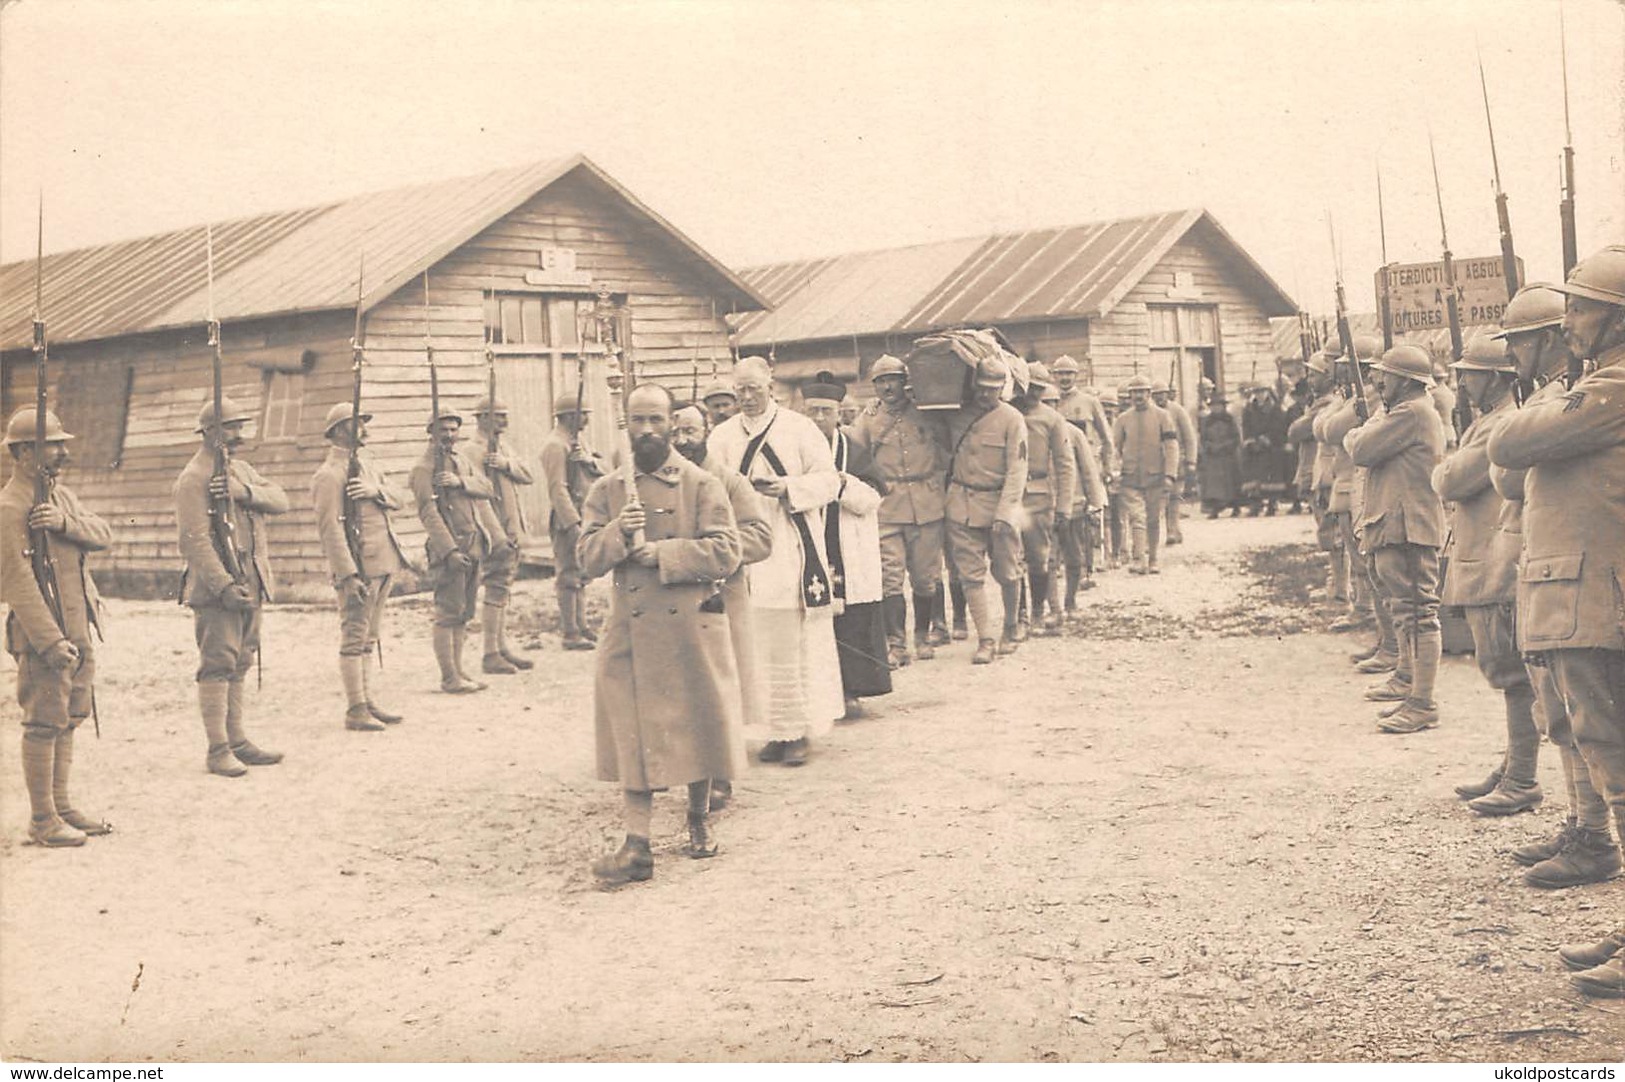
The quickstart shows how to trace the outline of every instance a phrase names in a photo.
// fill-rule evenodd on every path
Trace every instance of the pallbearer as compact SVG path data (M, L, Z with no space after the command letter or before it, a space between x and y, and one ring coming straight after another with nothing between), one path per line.
M110 546L113 532L105 521L88 511L57 478L69 457L67 442L73 439L51 411L44 415L44 433L37 432L37 410L25 407L10 417L4 441L13 463L12 475L0 494L0 540L6 555L0 562L0 599L10 608L6 623L6 648L17 663L17 698L23 713L22 763L31 809L29 839L45 847L81 846L89 835L107 835L112 826L74 808L68 792L76 729L93 713L95 664L91 628L96 627L100 602L84 555ZM29 557L41 540L52 573L49 595L35 575ZM49 495L44 502L35 502L36 483L42 480Z
M487 686L469 675L463 661L467 624L474 618L482 567L505 536L490 502L494 491L479 460L464 450L460 442L462 413L442 405L439 416L429 424L430 444L410 475L410 484L419 517L425 528L428 569L434 588L435 609L433 643L444 693L461 694L481 691Z
M1535 694L1517 642L1514 609L1519 551L1513 546L1496 543L1505 510L1505 500L1492 485L1487 447L1491 437L1515 412L1512 392L1517 374L1500 336L1481 335L1468 343L1462 358L1454 364L1463 394L1467 394L1477 416L1461 436L1458 448L1434 469L1431 483L1443 501L1454 505L1445 556L1448 560L1441 604L1462 606L1472 636L1477 666L1489 685L1503 694L1507 747L1496 788L1470 802L1470 809L1482 815L1508 815L1537 806L1544 798L1535 776L1540 735L1533 717Z
M1374 367L1384 409L1346 434L1343 443L1356 467L1367 469L1359 527L1374 576L1382 585L1398 639L1400 663L1390 684L1401 705L1378 724L1387 733L1412 733L1438 725L1439 715L1433 692L1442 650L1438 609L1439 548L1444 542L1443 505L1431 484L1432 471L1444 454L1445 432L1428 393L1433 383L1431 358L1418 347L1404 345L1388 350Z
M1045 391L1058 390L1049 371L1040 363L1029 364L1028 386L1015 400L1016 407L1023 415L1027 428L1029 467L1023 502L1025 519L1022 541L1028 576L1032 623L1041 637L1060 634L1060 611L1044 609L1051 597L1052 558L1058 533L1068 530L1078 483L1075 459L1067 429L1071 427L1059 413L1042 402ZM1017 637L1024 637L1028 627L1023 622Z
M406 493L387 479L366 447L369 413L354 417L351 403L337 402L328 412L324 430L331 449L314 476L311 488L318 533L338 597L341 632L340 670L347 701L345 727L357 731L378 731L403 719L375 702L374 689L383 614L396 575L407 564L389 514L406 506ZM356 517L354 532L359 541L359 563L347 533L346 514ZM350 477L351 454L357 457L357 475Z
M849 431L852 442L870 455L886 486L878 515L883 583L883 602L889 660L895 668L909 664L906 589L912 591L914 616L914 656L923 661L933 658L935 652L930 633L932 614L941 603L944 542L944 472L948 458L938 439L937 428L907 396L907 366L896 357L885 355L874 361L870 375L880 408L862 413Z
M484 444L483 465L493 490L492 508L504 534L494 541L493 551L482 576L484 598L481 617L484 643L482 667L486 673L507 674L533 668L533 663L510 645L506 637L506 609L511 587L519 571L520 547L528 533L518 486L530 485L535 481L529 468L502 441L510 423L507 405L488 397L476 404L474 411L480 439Z
M263 602L270 600L272 585L265 516L285 513L290 505L284 489L256 472L238 453L245 444L245 429L251 415L229 397L221 397L219 414L212 399L201 408L196 427L202 445L178 477L174 487L180 550L186 565L182 601L193 609L200 663L197 673L199 702L208 742L206 766L211 773L234 778L245 773L245 767L280 763L283 754L259 749L246 735L243 724L245 675L254 667L259 648ZM229 469L224 476L215 471L223 450ZM226 520L222 525L210 521L218 514ZM227 564L228 559L237 565L236 575Z

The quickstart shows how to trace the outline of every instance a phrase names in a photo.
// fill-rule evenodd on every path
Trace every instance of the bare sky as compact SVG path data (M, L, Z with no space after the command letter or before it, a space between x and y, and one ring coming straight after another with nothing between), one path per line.
M1375 171L1381 160L1391 260L1436 260L1440 234L1428 160L1428 126L1435 134L1450 239L1457 256L1498 253L1475 45L1482 49L1518 250L1534 279L1559 276L1557 201L1563 122L1557 3L1540 0L1141 0L1131 3L909 0L464 0L454 3L413 0L0 0L0 259L31 256L36 197L45 189L47 250L60 250L583 150L715 255L736 265L1205 205L1288 291L1318 310L1329 302L1331 267L1324 213L1336 218L1354 306L1370 309L1370 276L1378 261ZM1566 0L1571 107L1578 160L1581 253L1625 238L1625 9L1610 0Z

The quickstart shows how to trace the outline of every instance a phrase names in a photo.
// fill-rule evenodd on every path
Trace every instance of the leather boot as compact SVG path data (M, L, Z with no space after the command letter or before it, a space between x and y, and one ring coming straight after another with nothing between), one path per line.
M455 668L464 683L472 686L474 691L485 690L489 685L472 677L465 666L465 652L467 632L466 626L457 626L452 629L452 656Z
M482 669L486 674L510 675L515 674L520 670L507 660L502 653L502 629L504 608L486 603L483 608L482 617L482 634L483 638Z
M882 617L887 645L887 665L894 670L907 666L911 660L906 647L906 600L900 595L882 597Z
M347 730L376 732L384 730L385 726L372 717L366 698L365 655L340 655L340 667L347 703L344 725Z
M716 856L719 848L709 831L707 813L689 810L686 817L689 839L684 848L684 854L693 859L704 859Z
M1584 995L1602 998L1625 998L1625 959L1617 955L1594 968L1571 974L1570 983Z
M1370 659L1378 654L1380 649L1380 643L1374 643L1369 646L1356 651L1351 652L1347 657L1352 664L1357 665Z
M1385 682L1367 689L1362 695L1367 701L1381 702L1402 702L1410 698L1410 683L1406 681L1401 681L1396 673Z
M591 872L608 887L636 881L646 881L653 878L653 861L648 838L627 834L622 846L616 853L599 859L591 865Z
M1602 965L1625 950L1625 927L1595 942L1564 944L1558 948L1559 957L1567 968L1573 971L1582 971Z
M1468 807L1477 814L1493 817L1506 816L1533 809L1543 801L1543 791L1537 782L1521 782L1508 778L1503 778L1500 784L1491 792L1468 803Z
M1081 567L1075 567L1067 566L1065 572L1064 611L1068 616L1077 612L1077 595L1081 579Z
M580 591L572 588L560 588L558 592L560 612L560 625L563 649L575 651L593 650L593 643L584 636L579 622L580 610L578 599Z
M71 847L85 844L86 834L68 824L57 814L53 792L54 761L56 750L55 733L43 727L25 727L22 743L22 756L25 779L31 806L31 816L28 832L31 842L46 847Z
M599 642L599 637L589 621L587 610L584 588L577 588L574 592L574 600L576 608L576 627L581 638L594 646Z
M949 629L947 606L947 594L944 584L940 581L935 585L932 595L931 622L928 640L933 647L946 646L953 638Z
M1369 614L1363 616L1353 611L1342 613L1327 626L1329 631L1339 633L1347 631L1363 629L1371 626L1373 621Z
M1046 608L1046 602L1050 599L1051 585L1051 576L1046 572L1035 572L1032 577L1034 581L1033 600L1033 613L1034 623L1032 634L1041 637L1057 637L1060 633L1060 624L1059 615L1052 608Z
M1421 705L1416 700L1408 698L1391 714L1379 721L1378 726L1383 733L1402 735L1410 734L1437 727L1439 723L1439 714L1436 704Z
M379 663L375 648L370 648L363 658L362 672L364 697L370 714L375 720L387 724L397 724L403 720L401 715L391 712L377 704L373 695L374 669Z
M1621 858L1619 848L1607 832L1577 828L1571 836L1569 844L1555 856L1530 868L1524 877L1526 884L1544 889L1553 889L1606 881L1618 875L1621 869Z
M478 690L473 684L465 680L459 671L455 657L456 635L454 628L435 625L433 633L434 652L441 672L441 691L453 694L467 694Z
M810 742L805 736L785 743L782 759L782 764L787 767L799 767L805 765L808 760L810 749Z
M1526 867L1532 867L1555 857L1569 845L1578 827L1576 818L1570 815L1555 835L1547 839L1529 843L1512 851L1511 856L1516 863Z
M914 652L917 659L921 661L932 660L935 655L935 645L932 640L932 617L936 598L934 593L920 594L916 593L913 597L915 619L914 624Z
M497 641L498 652L507 663L520 671L528 671L534 669L534 663L511 646L506 636L506 606L498 607L496 619L498 628Z
M228 683L226 725L228 743L238 761L250 766L266 766L279 764L285 758L282 752L262 750L247 738L244 728L244 713L245 685L239 678Z
M996 650L995 640L990 638L979 639L979 643L972 657L972 664L977 665L991 664L995 660Z
M1454 790L1458 796L1465 800L1472 800L1485 796L1497 788L1501 783L1504 772L1504 759L1502 764L1497 766L1483 781L1454 786Z
M956 580L949 583L949 588L952 604L952 629L951 636L954 641L961 641L968 638L967 619L967 596L963 583Z
M210 773L226 777L239 777L247 773L246 767L237 759L228 742L226 728L227 701L230 687L226 682L202 682L197 685L201 712L208 741L206 768Z
M73 758L75 728L71 728L59 732L55 740L52 780L52 798L57 815L69 826L89 836L102 836L112 832L111 824L75 810L69 795L69 782Z
M1365 674L1390 673L1396 671L1398 660L1397 654L1385 652L1380 649L1355 665L1356 671Z

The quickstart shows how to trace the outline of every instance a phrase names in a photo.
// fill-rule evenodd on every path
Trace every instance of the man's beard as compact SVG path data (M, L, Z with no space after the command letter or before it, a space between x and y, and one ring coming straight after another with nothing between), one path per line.
M679 442L672 444L683 457L697 465L703 464L707 453L707 445L703 439L695 442Z
M636 466L643 472L651 472L661 466L669 455L671 444L667 438L653 434L638 437L633 440L633 455Z

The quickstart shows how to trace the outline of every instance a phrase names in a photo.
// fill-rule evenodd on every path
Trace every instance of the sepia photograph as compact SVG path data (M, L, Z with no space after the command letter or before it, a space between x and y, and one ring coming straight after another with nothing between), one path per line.
M1609 1079L1625 1040L1625 2L1569 0L0 0L0 894L0 1058L14 1078L152 1078L206 1064L375 1074L413 1064L1091 1064L1191 1076L1238 1064L1531 1068Z

